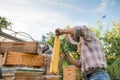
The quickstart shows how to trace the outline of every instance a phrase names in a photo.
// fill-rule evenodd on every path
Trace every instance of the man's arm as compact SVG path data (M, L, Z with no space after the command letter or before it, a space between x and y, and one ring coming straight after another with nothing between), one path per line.
M66 53L65 52L66 58L71 64L72 64L79 68L81 67L80 60L76 60L72 58Z
M59 28L55 30L55 34L58 36L65 34L69 34L74 35L75 31L75 28L63 29L59 29Z
M69 59L69 62L79 68L82 67L80 65L80 61L79 60L71 59L69 57L68 61Z

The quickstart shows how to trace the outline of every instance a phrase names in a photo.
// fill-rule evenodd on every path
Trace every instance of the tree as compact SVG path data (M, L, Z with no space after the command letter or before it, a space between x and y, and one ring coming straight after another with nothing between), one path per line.
M118 56L120 56L120 24L118 21L117 23L113 22L113 29L110 31L106 31L105 36L104 42L105 40L107 47L106 45L106 49L109 49L105 51L107 51L107 53L112 54L113 54L117 57Z
M1 17L0 15L0 32L2 28L6 28L12 24L12 23L8 21L5 17Z
M107 30L105 34L104 33L105 37L104 39L105 45L104 43L105 47L105 50L107 54L108 67L107 71L109 72L111 79L112 80L120 80L120 75L119 77L120 73L120 22L112 22L113 29L111 30Z
M92 27L91 28L92 31L95 32L96 35L98 39L100 39L101 42L103 47L104 47L104 50L106 55L108 66L107 70L110 76L111 80L120 80L120 75L119 77L120 73L120 22L112 22L112 29L107 29L107 30L103 32L102 29L104 28L100 21L97 22L98 29L96 29ZM110 23L109 25L111 25Z

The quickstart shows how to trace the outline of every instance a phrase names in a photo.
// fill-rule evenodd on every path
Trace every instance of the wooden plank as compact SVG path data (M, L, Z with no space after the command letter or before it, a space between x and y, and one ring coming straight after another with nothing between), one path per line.
M41 79L40 75L39 77L13 77L15 76L7 77L8 76L4 77L1 79L0 80L41 80Z
M0 79L1 80L14 80L15 76L14 78L14 73L2 73L2 77L4 78Z
M38 77L42 75L43 75L43 73L37 72L30 72L32 73L28 72L17 72L16 71L15 76L20 77Z
M59 80L61 76L59 75L43 75L42 78L42 80Z
M13 73L3 73L3 78L1 79L0 80L41 80L41 78L43 74L42 72L15 72Z
M4 77L1 79L0 80L14 80L14 79L13 75L12 77L6 77L8 76Z
M39 42L0 42L0 53L5 53L7 51L22 52L29 53L39 53L41 48L40 49Z
M39 67L43 67L44 65L44 61L45 57L41 55L37 55L24 53L18 52L6 52L5 56L3 58L3 64L1 65L5 66L9 65L16 66L21 66L19 65L26 66Z
M43 73L37 72L30 72L32 73L28 72L30 73L26 72L16 72L15 75L15 80L41 80L41 75L42 77Z
M45 78L42 80L58 80L60 79L55 77L53 78ZM71 80L70 78L69 80Z
M41 77L17 77L13 80L41 80Z
M6 51L3 58L2 56L2 60L1 65L2 65L6 64L7 54L7 53Z

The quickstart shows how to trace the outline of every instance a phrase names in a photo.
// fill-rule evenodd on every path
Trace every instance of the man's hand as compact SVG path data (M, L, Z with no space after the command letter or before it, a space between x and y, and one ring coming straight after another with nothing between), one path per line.
M57 28L55 31L55 34L58 36L62 35L63 33L62 34L62 29Z
M69 60L69 56L70 57L68 53L65 52L61 53L60 57L61 55L61 59L67 58L65 59Z

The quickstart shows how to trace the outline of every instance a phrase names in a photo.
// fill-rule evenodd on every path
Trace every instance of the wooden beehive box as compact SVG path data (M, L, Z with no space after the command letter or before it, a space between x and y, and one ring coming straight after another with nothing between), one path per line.
M70 66L66 67L63 67L63 80L79 80L79 69L74 66Z
M0 80L41 80L43 73L44 72L12 72L10 73L5 73L3 74L3 78L1 79Z
M32 53L40 53L41 46L40 48L39 42L0 42L0 53L5 53L7 51L12 51L19 52Z
M41 55L30 54L19 52L6 52L4 55L2 63L3 66L9 66L7 65L18 66L27 66L30 67L28 66L37 67L43 67L44 65L44 61L45 57Z

